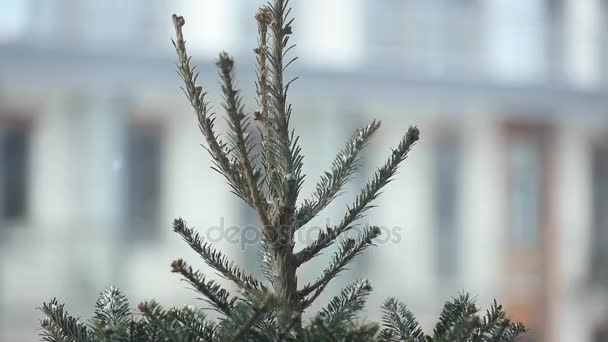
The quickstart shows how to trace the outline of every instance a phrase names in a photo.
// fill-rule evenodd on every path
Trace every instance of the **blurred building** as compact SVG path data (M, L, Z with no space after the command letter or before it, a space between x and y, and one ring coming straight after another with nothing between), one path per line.
M383 130L367 151L362 170L343 197L312 225L339 221L343 209L411 123L420 126L423 137L368 219L389 229L388 239L356 264L327 290L326 299L346 282L367 274L377 289L368 305L367 318L376 319L382 299L389 294L403 299L430 330L444 301L464 289L474 294L485 309L495 297L531 328L530 341L608 341L608 63L608 4L601 0L294 0L299 61L290 74L302 77L291 90L295 126L302 137L308 183L303 198L313 190L314 184L352 130L376 117L384 122ZM156 297L166 305L189 303L194 295L167 270L173 257L195 258L169 229L173 217L183 217L201 229L253 225L255 215L229 194L222 178L211 171L194 118L183 97L174 70L170 13L184 13L189 48L216 103L219 98L213 59L221 48L236 55L241 86L253 109L255 23L252 16L259 2L247 0L147 1L4 0L0 32L0 341L18 341L35 339L38 314L34 308L56 295L77 315L89 317L98 291L112 284L122 287L134 302ZM223 238L217 245L248 266L253 265L254 249ZM301 282L314 278L327 255L303 271Z

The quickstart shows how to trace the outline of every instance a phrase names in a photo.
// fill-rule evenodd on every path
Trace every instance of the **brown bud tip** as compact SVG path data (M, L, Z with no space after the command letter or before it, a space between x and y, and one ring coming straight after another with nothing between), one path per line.
M140 303L138 306L138 310L142 312L145 312L147 308L145 304L144 303Z
M173 14L172 17L173 22L175 26L179 27L183 27L185 24L185 20L182 16L178 16L175 14Z
M252 114L254 114L254 120L256 120L257 121L262 119L262 115L260 111L256 111Z
M287 34L288 35L293 33L292 27L289 25L290 26L286 26L284 29L284 34Z
M253 49L253 51L256 55L260 55L261 53L261 49L258 47L257 47Z
M262 7L256 12L255 19L260 23L266 25L270 25L272 22L272 17L270 12L267 7Z
M180 272L183 267L184 263L182 259L176 259L178 260L174 260L171 264L171 272L176 273Z
M226 52L221 52L219 56L219 58L216 64L220 68L222 72L230 72L232 69L234 65L234 61L230 55Z

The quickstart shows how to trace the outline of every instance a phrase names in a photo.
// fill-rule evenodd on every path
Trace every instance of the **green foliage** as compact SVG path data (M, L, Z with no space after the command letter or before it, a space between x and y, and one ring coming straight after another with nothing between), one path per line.
M432 335L425 335L412 312L395 298L387 298L382 307L382 324L357 320L357 316L364 307L366 299L373 289L367 280L360 280L346 287L318 314L302 327L297 326L300 317L294 316L286 327L280 328L275 314L277 305L282 305L271 294L264 297L249 295L235 303L230 313L218 321L210 321L200 308L190 307L165 309L153 300L139 304L137 315L131 314L125 297L114 287L101 293L95 307L95 315L87 326L67 314L62 306L55 299L43 306L42 310L47 315L42 324L44 341L237 341L257 341L261 342L282 341L317 341L440 342L513 342L526 331L522 324L510 322L499 304L494 303L483 317L478 316L478 310L469 295L464 294L446 303Z
M291 82L284 79L285 70L296 58L286 59L293 47L289 42L293 23L288 0L274 0L257 11L258 32L256 92L258 107L251 118L245 111L239 90L235 86L235 61L223 51L217 61L223 94L223 105L228 121L227 143L215 131L215 113L211 112L203 87L197 83L199 75L191 64L182 30L186 20L176 15L172 16L177 38L173 42L178 57L177 70L184 83L183 90L195 113L215 170L224 176L234 193L255 209L260 221L262 236L260 262L266 281L257 280L205 240L195 229L188 227L182 218L174 220L173 229L216 274L236 285L239 294L233 295L218 283L180 259L171 262L171 271L180 275L220 317L210 321L200 307L164 308L155 301L142 302L133 313L125 296L113 287L102 292L95 305L94 317L85 325L67 313L55 299L43 305L42 340L58 342L121 341L330 341L404 341L415 342L446 341L467 342L514 341L526 331L521 324L511 322L496 302L481 318L469 295L462 295L446 303L431 337L424 333L411 311L393 297L383 303L381 324L357 319L372 289L367 280L360 280L346 287L311 319L303 320L303 314L338 275L379 237L381 230L376 225L366 226L356 238L340 238L355 227L380 195L384 187L391 182L420 136L417 127L409 127L386 161L360 191L338 225L326 227L311 244L295 253L294 234L330 204L340 193L357 169L360 153L381 125L375 120L355 132L337 155L328 171L322 174L312 197L296 204L304 178L302 171L303 159L296 134L290 126L292 110L286 99ZM298 268L335 244L339 246L317 280L298 288Z

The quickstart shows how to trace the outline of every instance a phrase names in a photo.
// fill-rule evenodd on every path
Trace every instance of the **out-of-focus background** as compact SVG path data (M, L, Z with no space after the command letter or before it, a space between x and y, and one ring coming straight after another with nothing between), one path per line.
M367 220L389 228L390 235L329 287L321 303L354 278L368 277L376 287L364 317L377 320L381 301L390 294L404 300L430 331L445 300L467 289L485 310L496 297L514 318L525 322L531 330L527 341L608 341L608 1L600 0L294 0L296 52L301 58L289 72L300 77L289 94L294 107L293 124L301 136L308 182L301 197L308 198L321 172L329 167L334 155L355 128L377 117L385 126L366 152L361 171L341 198L312 224L318 226L339 221L342 211L411 124L419 125L423 137ZM172 218L182 217L203 231L219 232L256 223L255 214L230 193L221 176L212 171L193 115L181 91L175 65L170 15L175 12L186 16L186 40L216 109L220 109L214 59L222 48L235 55L248 111L253 111L255 24L253 15L260 2L249 0L2 0L0 10L0 341L36 341L40 303L56 296L77 316L90 318L97 293L111 284L123 288L135 306L139 301L156 298L165 305L197 304L196 295L168 269L170 261L179 256L207 270L170 229ZM255 247L221 237L216 245L256 275ZM326 253L300 273L300 283L314 279L332 253Z

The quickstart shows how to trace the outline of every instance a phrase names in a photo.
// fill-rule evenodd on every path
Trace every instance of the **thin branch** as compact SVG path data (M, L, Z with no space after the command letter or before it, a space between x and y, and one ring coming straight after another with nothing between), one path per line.
M266 54L266 58L269 64L268 73L268 117L272 125L268 125L269 130L265 146L267 153L268 165L274 168L267 170L274 197L278 205L274 212L285 210L289 213L295 211L295 203L303 179L302 172L302 160L301 151L297 144L297 141L289 127L289 120L291 113L291 108L287 103L287 90L283 80L285 52L292 32L291 25L292 21L288 20L288 0L273 0L272 5L266 7L271 19L270 26L271 47Z
M181 274L195 289L206 297L206 301L218 311L227 316L230 316L236 297L231 299L229 293L214 281L207 281L203 275L199 271L195 271L181 259L177 259L171 263L172 272Z
M232 281L239 287L244 290L260 293L266 291L266 287L252 276L245 273L233 262L228 260L222 253L214 249L209 243L205 242L201 236L192 229L187 227L186 223L181 219L175 219L173 226L173 230L179 234L188 244L194 251L198 253L201 257L209 266L218 271L221 276Z
M208 321L206 316L202 313L200 309L195 309L191 307L185 307L181 309L174 308L167 313L188 330L199 338L201 342L212 342L216 340L215 338L217 331L216 326Z
M246 117L243 113L239 92L234 86L233 76L234 60L224 51L221 55L217 64L220 70L220 75L223 82L222 90L225 96L225 108L228 114L233 143L238 153L238 161L243 170L249 191L248 197L252 199L254 206L267 234L272 235L272 227L266 211L267 205L266 200L262 198L258 186L258 179L256 176L260 173L254 173L249 153L254 147L251 137L245 130L248 126L248 122Z
M274 302L274 299L272 295L267 295L262 305L257 305L253 307L253 312L249 319L241 325L239 330L236 335L232 339L232 341L235 342L240 340L250 331L253 326L260 318L263 315L269 311Z
M378 169L373 177L361 191L354 203L348 210L341 222L336 226L325 231L320 232L316 241L296 254L297 264L300 265L310 260L323 250L331 245L339 235L352 228L352 223L361 218L364 212L371 207L370 203L378 197L383 187L389 183L397 172L399 166L406 158L411 148L419 138L419 130L414 127L410 127L408 131L401 141L397 149L393 151L391 156L385 164Z
M359 158L359 154L368 143L373 134L379 129L380 125L379 121L374 120L368 125L358 129L350 138L346 145L338 154L332 164L331 170L326 172L321 178L317 184L315 193L312 200L306 200L298 210L296 216L296 227L300 228L312 219L339 195L345 185L357 169Z
M266 7L261 7L256 13L255 17L258 24L258 47L254 51L256 55L257 69L257 90L259 110L258 117L265 125L269 125L268 118L268 73L266 60L266 56L268 52L268 28L272 21L271 13L269 11Z
M332 279L345 269L345 267L367 248L373 244L373 240L381 234L380 228L376 226L366 228L362 235L357 241L349 238L343 241L337 253L335 253L329 266L324 270L323 274L315 283L306 285L302 290L298 291L298 298L302 298L302 308L304 309L310 306L322 292Z
M184 82L186 88L182 88L186 96L196 113L200 129L207 142L208 147L206 148L213 160L214 165L213 169L217 171L225 177L236 195L244 200L253 207L255 203L249 194L248 187L246 181L240 171L239 165L231 161L229 156L230 152L226 145L216 134L214 129L215 119L215 115L210 112L203 87L197 84L198 73L195 73L195 68L190 66L191 57L187 53L182 29L185 24L184 18L174 14L172 17L177 39L172 41L178 57L178 73Z
M327 306L323 309L321 313L330 326L349 324L364 307L367 298L372 290L371 284L366 280L358 280L341 290L340 294L332 299Z
M43 327L46 331L45 337L51 337L59 333L71 341L80 342L93 342L94 340L92 335L85 325L79 322L79 320L71 316L65 312L63 304L59 304L55 298L48 303L44 303L41 310L46 316L42 323Z

